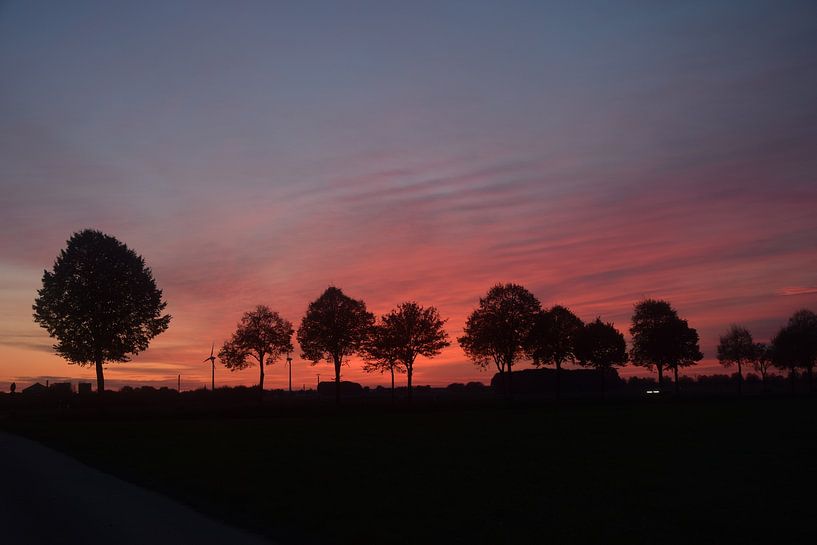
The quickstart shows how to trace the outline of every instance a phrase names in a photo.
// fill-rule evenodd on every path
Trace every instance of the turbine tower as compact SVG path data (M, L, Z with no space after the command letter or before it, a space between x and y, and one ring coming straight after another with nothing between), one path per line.
M292 390L292 362L293 360L289 352L287 352L286 363L289 368L289 392L291 396Z
M211 389L214 393L215 388L214 384L215 384L214 378L215 370L215 362L216 358L214 355L214 340L211 346L211 351L210 356L202 361L207 362L208 360L211 364Z

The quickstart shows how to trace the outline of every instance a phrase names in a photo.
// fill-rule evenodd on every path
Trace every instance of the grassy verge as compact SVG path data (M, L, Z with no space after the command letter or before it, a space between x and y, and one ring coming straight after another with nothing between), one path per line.
M282 542L359 544L448 543L791 543L814 535L813 511L817 494L817 403L807 399L746 400L603 404L494 409L484 408L409 412L363 411L256 418L116 420L13 420L3 424L8 430L28 435L115 475L174 496L213 516L259 531Z

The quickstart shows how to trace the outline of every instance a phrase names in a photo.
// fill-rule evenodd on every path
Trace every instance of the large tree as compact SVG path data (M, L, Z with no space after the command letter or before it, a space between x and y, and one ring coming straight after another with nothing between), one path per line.
M506 398L511 395L511 380L512 366L517 360L525 355L525 349L537 316L541 309L538 299L531 292L517 284L496 284L488 292L486 296L480 299L478 308L473 311L467 320L463 335L457 340L468 357L480 368L485 368L493 362L502 378Z
M345 358L362 351L375 320L374 315L367 311L365 303L347 296L339 288L329 287L315 300L311 302L297 332L297 338L302 350L302 358L311 361L313 365L324 359L334 365L336 388L336 402L340 403L340 371Z
M775 365L789 371L793 384L797 369L802 369L808 377L809 390L813 390L813 370L817 360L817 314L809 310L803 309L792 315L787 324L777 333L772 342Z
M584 328L584 322L564 306L557 305L548 310L544 310L538 313L527 342L526 350L527 354L532 360L534 366L539 367L543 365L554 365L556 370L556 397L560 397L560 376L562 364L576 361L576 343Z
M600 372L602 397L605 392L606 376L614 366L623 366L627 364L628 358L626 342L622 333L617 330L612 323L603 323L599 317L596 320L586 325L576 339L575 348L575 355L580 365L594 367Z
M376 336L380 336L380 340L375 340L375 344L384 347L391 347L393 355L407 373L407 391L408 401L411 402L412 392L412 379L415 361L419 355L428 358L436 356L445 348L450 345L449 338L444 328L445 322L435 307L422 307L415 302L411 301L402 303L396 308L381 317L379 326L373 330Z
M745 327L738 325L732 325L728 331L720 337L719 344L717 348L717 357L721 364L728 368L736 365L738 373L738 394L742 394L742 388L743 378L742 371L743 365L751 363L755 361L758 353L756 344L754 342L751 334Z
M219 352L218 356L224 366L232 371L242 370L257 364L260 370L259 385L259 397L263 400L265 365L271 365L280 359L284 355L293 350L291 339L294 332L291 322L283 318L276 312L264 305L258 305L254 310L245 312L238 324L236 330L230 339L224 343Z
M50 336L58 339L53 349L72 364L96 366L97 389L100 395L105 391L103 366L107 362L128 362L131 356L147 349L150 340L168 328L171 317L163 314L166 304L149 268L142 257L115 238L96 230L87 229L73 234L55 261L52 271L44 271L42 282L33 306L35 322L47 330Z
M663 370L667 368L674 370L674 382L676 395L679 391L678 368L693 365L704 357L699 348L699 340L697 331L689 326L686 320L679 318L676 310L665 300L645 299L635 305L630 331L632 338L632 346L630 357L633 364L649 368L656 367L658 372L659 386L663 386Z

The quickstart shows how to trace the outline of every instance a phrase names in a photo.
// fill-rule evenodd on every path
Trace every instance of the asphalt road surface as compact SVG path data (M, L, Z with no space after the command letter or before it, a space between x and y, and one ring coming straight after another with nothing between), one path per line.
M80 544L87 545L105 544L116 545L201 544L269 545L269 541L213 520L179 503L91 468L67 456L27 439L0 432L0 543L5 545L24 544Z

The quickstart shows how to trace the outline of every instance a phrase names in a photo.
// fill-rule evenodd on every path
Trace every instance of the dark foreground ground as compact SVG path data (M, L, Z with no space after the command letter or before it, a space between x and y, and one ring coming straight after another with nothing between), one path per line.
M0 509L1 543L13 545L52 545L56 544L109 545L143 545L149 543L172 543L176 545L266 545L267 541L243 531L228 527L170 499L91 468L70 457L20 436L0 432L0 467L4 468Z
M808 398L734 399L720 400L642 401L525 406L398 410L368 407L304 412L300 416L152 418L50 417L6 419L0 426L43 442L105 471L169 495L215 517L261 533L283 543L395 544L464 543L817 543L817 401Z

